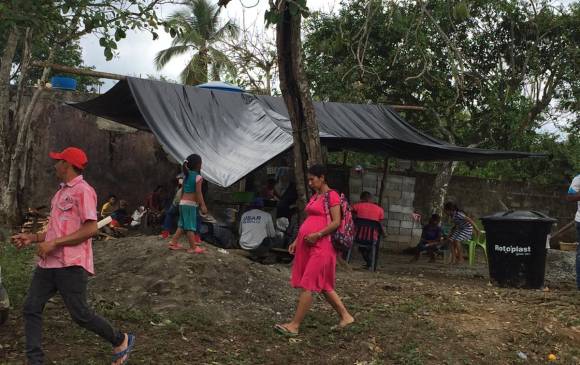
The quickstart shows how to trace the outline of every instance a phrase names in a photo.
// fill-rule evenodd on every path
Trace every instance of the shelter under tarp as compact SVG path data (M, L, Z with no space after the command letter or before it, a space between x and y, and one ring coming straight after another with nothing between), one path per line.
M108 92L91 100L71 105L86 112L142 130L151 131L169 154L178 161L183 161L189 154L196 153L203 157L203 174L209 181L224 187L229 186L260 166L292 146L291 126L286 107L282 98L206 89L137 78L128 78L119 82ZM384 154L397 158L409 160L485 160L533 157L542 155L517 152L487 150L454 146L431 137L414 128L388 107L381 105L366 105L328 102L314 102L322 143L332 149L349 149Z

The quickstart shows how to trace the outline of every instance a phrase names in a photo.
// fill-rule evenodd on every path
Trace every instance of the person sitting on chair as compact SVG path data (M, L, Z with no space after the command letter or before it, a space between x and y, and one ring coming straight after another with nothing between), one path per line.
M103 204L103 205L100 212L102 218L105 218L109 216L116 210L119 208L119 202L116 196L112 194L109 197L107 202Z
M412 261L418 261L421 252L426 251L429 253L430 258L429 262L435 262L435 253L441 241L442 237L442 230L440 226L440 222L441 220L439 214L433 214L430 219L427 225L423 227L422 233L420 241L416 247L415 256Z
M252 203L249 210L242 215L239 226L240 240L239 242L242 249L249 251L252 259L262 259L266 257L273 243L272 239L276 237L276 232L271 215L262 210L264 203L262 198L256 198Z
M363 191L360 196L360 202L356 203L352 206L353 213L356 219L364 219L378 222L380 224L384 219L384 212L383 208L376 204L372 200L372 194L367 191ZM371 265L370 247L366 246L359 246L359 250L361 254L365 260L367 269ZM384 228L381 224L382 233L384 234Z

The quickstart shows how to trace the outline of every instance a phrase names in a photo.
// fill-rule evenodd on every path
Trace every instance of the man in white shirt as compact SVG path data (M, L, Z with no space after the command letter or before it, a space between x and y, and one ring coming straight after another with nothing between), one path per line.
M573 179L568 191L567 200L571 202L577 202L578 208L575 217L577 235L577 239L578 245L577 244L576 263L576 273L577 287L580 291L580 175L578 175Z
M249 251L253 257L260 259L265 257L268 253L273 243L272 239L276 237L276 232L271 215L269 213L262 210L264 203L261 198L256 198L252 203L250 210L244 213L241 218L239 227L240 239L239 243L242 248Z

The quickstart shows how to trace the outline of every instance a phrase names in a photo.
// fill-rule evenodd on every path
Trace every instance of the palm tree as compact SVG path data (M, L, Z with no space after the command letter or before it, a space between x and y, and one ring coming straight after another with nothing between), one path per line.
M221 41L239 36L239 27L229 19L223 26L219 18L221 8L211 3L207 0L187 0L186 9L176 11L166 20L174 36L171 47L161 51L157 54L154 61L159 71L173 58L180 55L193 52L193 56L180 75L181 83L192 85L208 82L208 72L211 65L211 75L213 80L219 80L221 71L224 70L233 75L235 74L235 67L225 54L216 47Z

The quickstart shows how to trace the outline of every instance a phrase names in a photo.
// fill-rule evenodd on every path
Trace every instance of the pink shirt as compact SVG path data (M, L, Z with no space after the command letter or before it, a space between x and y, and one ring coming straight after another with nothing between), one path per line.
M80 175L65 184L61 184L61 188L54 196L51 202L51 212L45 240L48 241L71 234L80 229L81 225L87 221L97 221L97 198L94 189ZM89 274L94 275L92 244L92 239L90 238L85 241L73 246L61 246L50 252L46 259L39 259L38 266L42 268L62 268L72 266L82 266Z
M384 209L377 205L371 202L361 202L354 204L352 208L357 218L366 219L381 222L384 218Z

